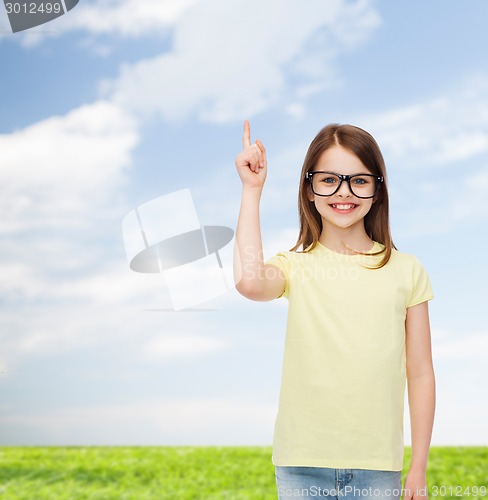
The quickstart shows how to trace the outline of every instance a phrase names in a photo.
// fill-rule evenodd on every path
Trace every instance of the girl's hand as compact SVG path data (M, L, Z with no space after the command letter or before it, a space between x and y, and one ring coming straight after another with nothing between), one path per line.
M244 188L262 188L266 179L267 167L266 151L264 146L258 138L255 143L251 145L250 134L250 125L248 120L244 121L244 130L242 138L243 150L235 159L235 165L242 182Z
M410 469L405 480L404 487L404 500L427 500L428 496L425 471L418 471Z

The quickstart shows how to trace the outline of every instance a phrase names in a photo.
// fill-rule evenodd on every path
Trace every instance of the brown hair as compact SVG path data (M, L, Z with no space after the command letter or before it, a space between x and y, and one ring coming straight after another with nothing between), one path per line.
M303 245L303 253L311 251L317 246L322 230L322 219L313 202L308 199L307 194L309 182L306 176L307 172L314 169L321 154L332 146L339 145L353 153L372 174L383 176L384 180L380 185L378 192L375 196L373 206L364 218L364 224L366 232L371 239L383 244L385 248L375 254L384 253L383 258L375 268L381 268L389 261L393 248L396 249L391 236L389 221L389 203L386 179L386 171L384 159L378 145L373 137L366 131L358 127L350 125L330 124L321 129L310 145L305 158L301 172L298 202L300 227L297 243L290 251L296 251L300 245Z

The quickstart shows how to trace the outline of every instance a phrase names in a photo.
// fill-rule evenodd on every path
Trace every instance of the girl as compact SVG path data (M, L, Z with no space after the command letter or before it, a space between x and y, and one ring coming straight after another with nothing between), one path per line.
M388 195L384 160L377 144L369 133L352 125L328 125L319 132L310 145L301 171L299 189L299 209L300 227L297 244L289 251L281 252L264 262L259 217L259 203L267 172L266 150L260 139L251 145L249 123L244 122L243 151L236 157L235 164L243 185L234 256L234 272L237 291L251 300L267 301L284 296L289 303L280 399L273 440L273 458L279 499L305 497L399 499L401 492L406 500L427 498L426 469L434 416L435 388L427 301L433 298L429 277L416 256L397 251L392 241L389 225ZM412 442L412 459L402 492L404 394L407 380Z

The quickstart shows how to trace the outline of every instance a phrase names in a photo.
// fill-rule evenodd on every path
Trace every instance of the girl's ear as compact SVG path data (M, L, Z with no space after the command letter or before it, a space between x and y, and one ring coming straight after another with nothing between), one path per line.
M306 188L307 192L307 197L310 202L313 202L315 198L314 199L314 195L309 184L308 184Z

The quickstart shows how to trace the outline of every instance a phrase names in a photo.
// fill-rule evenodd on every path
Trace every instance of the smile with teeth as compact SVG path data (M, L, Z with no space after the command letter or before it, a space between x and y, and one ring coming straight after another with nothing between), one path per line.
M350 203L346 204L340 204L336 203L338 204L331 204L330 206L335 210L339 212L350 212L356 208L359 205Z

